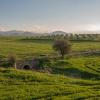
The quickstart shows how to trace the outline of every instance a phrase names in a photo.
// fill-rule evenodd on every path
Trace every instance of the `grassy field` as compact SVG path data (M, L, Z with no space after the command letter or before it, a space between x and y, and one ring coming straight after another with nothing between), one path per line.
M35 55L48 54L50 54L55 53L53 49L52 48L53 43L52 41L44 40L25 40L18 37L19 38L12 37L14 38L8 37L4 37L2 38L1 36L0 41L0 57L2 58L6 58L9 54L13 53L17 55L19 57L17 58L22 58L31 57ZM82 51L92 49L100 49L100 42L72 42L72 51Z
M52 65L48 66L51 70L51 74L50 72L46 73L48 72L43 73L42 71L37 71L39 72L33 71L18 70L11 68L0 68L0 100L100 100L100 56L98 55L99 56L93 55L95 56L74 56L63 60L59 59L59 60L53 62ZM24 40L21 38L2 37L1 39L0 37L0 56L1 58L5 58L11 53L12 53L16 54L19 59L29 57L29 58L35 55L46 54L50 54L54 53L53 49L52 48L52 41L42 40ZM89 41L85 42L72 42L72 51L82 51L92 49L100 49L100 42L92 42Z
M86 59L85 58L81 58L80 62L81 64L79 65L78 62L76 60L80 59L79 58L75 59L71 59L69 63L76 62L75 65L78 65L80 66L75 67L73 64L73 68L72 67L64 66L64 68L59 66L58 68L62 68L59 70L63 69L67 76L63 75L63 73L57 74L58 72L55 71L56 74L42 73L39 72L25 71L10 69L8 69L0 68L0 100L85 100L100 100L100 73L96 71L100 71L99 67L100 65L100 63L97 61L95 68L91 66L91 68L86 68L86 66L82 66L85 64L83 63ZM73 69L73 70L68 71L69 70L68 68ZM88 75L91 77L87 77L86 79L86 75ZM65 61L63 64L66 65ZM70 72L69 76L68 73L66 72ZM94 69L96 70L92 70L92 68ZM77 76L75 74L76 72ZM82 76L82 77L79 76L83 75ZM91 57L90 60L91 62ZM77 68L77 72L76 70ZM94 60L95 62L95 59ZM57 70L57 67L56 68ZM68 69L65 69L66 68ZM74 72L71 72L72 71ZM72 74L74 75L71 75Z

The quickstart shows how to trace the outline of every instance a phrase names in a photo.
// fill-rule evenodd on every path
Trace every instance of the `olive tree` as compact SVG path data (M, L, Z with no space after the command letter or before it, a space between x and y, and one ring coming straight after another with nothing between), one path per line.
M64 39L58 39L60 40L56 40L53 45L53 49L58 52L61 56L63 59L64 57L64 56L70 52L71 48L71 46L68 40Z

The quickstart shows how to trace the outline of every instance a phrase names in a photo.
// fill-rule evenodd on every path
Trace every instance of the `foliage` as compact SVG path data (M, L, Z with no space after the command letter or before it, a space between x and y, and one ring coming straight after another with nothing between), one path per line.
M69 53L71 49L71 45L70 45L69 41L68 41L64 39L58 39L60 40L56 40L53 45L54 50L58 51L59 53L62 57L63 59L64 57L64 55Z
M50 61L49 57L38 57L39 63L39 68L42 69L43 69L49 64L50 67Z
M16 59L16 55L12 54L8 56L8 64L13 67L15 67Z

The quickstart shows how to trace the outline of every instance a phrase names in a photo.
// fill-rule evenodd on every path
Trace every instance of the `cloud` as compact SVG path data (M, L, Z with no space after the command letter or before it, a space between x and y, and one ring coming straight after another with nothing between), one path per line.
M92 31L100 31L100 24L90 24L87 26L87 30Z
M68 27L71 28L68 30L77 31L100 31L100 24L85 24L81 25L82 24L74 26L73 25Z
M57 30L61 30L60 27L54 26L52 26L48 25L50 26L46 25L48 26L40 25L23 25L22 28L22 30L27 31L39 32L43 33L44 32L51 32Z
M43 33L56 31L60 30L59 31L71 32L80 31L96 31L100 30L100 24L91 24L77 25L60 25L62 24L58 25L47 25L41 24L43 25L37 25L31 24L27 23L29 24L17 25L13 26L15 25L11 26L13 25L6 26L8 25L3 26L5 25L0 25L0 31L4 31L15 30L30 31L39 33Z
M6 29L4 27L0 26L0 31L6 31Z

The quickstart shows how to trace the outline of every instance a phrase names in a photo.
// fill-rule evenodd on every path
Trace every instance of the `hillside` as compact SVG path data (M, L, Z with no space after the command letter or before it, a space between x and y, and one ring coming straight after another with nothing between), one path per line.
M24 100L28 99L33 100L85 100L99 100L100 98L100 61L99 63L100 58L98 57L91 58L93 57L91 57L87 59L86 57L83 57L79 58L72 58L68 60L60 61L56 62L52 68L53 72L51 72L56 74L44 73L40 72L19 70L11 69L0 68L0 100L18 100L19 98Z
M68 57L66 56L64 60L59 59L51 60L50 64L45 66L46 67L43 68L48 70L30 71L20 70L14 69L10 67L8 69L8 65L4 66L0 65L0 100L85 100L99 100L100 98L100 56L99 54L97 54L92 55L80 55ZM35 56L46 54L51 56L56 53L55 52L52 48L53 41L45 39L29 39L21 37L7 37L1 36L0 39L0 60L6 62L7 58L10 53L13 53L17 55L17 59L23 59L27 58L29 59ZM88 50L100 50L100 42L98 41L71 41L72 47L72 52L77 52L77 53Z

